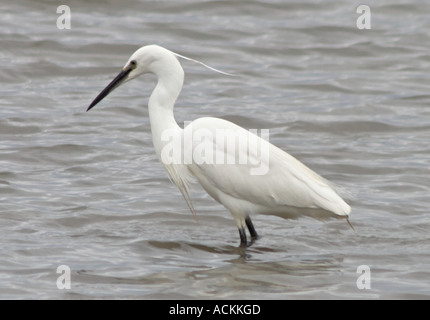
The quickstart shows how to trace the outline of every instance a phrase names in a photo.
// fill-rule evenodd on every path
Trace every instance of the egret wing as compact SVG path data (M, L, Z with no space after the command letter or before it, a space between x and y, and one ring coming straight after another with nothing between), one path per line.
M193 145L193 151L206 151L206 155L211 154L212 158L202 159L213 161L194 162L189 166L191 170L208 193L220 202L233 210L234 202L241 201L241 208L247 201L250 212L254 210L273 212L281 211L287 208L304 209L321 209L339 215L348 215L351 209L334 190L327 181L293 157L280 149L250 132L230 122L221 119L211 118L202 118L193 122L193 132L197 132L201 127L213 134L206 134L204 139ZM228 148L225 140L234 141L236 148ZM226 130L224 140L220 139L221 135L215 130ZM252 145L257 146L257 150L250 150L250 140L254 141ZM220 163L215 160L225 159ZM226 163L229 158L231 163ZM200 154L192 154L196 157Z

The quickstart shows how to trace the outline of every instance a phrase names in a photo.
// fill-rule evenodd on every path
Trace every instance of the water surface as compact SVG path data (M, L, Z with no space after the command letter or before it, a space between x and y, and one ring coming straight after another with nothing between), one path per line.
M357 299L367 298L404 299L430 297L429 175L430 171L430 72L430 6L422 1L370 1L372 29L357 30L357 4L341 1L254 1L240 2L212 1L71 1L71 29L57 29L57 5L51 1L24 1L1 4L0 53L0 107L0 299L84 299L107 298L138 299ZM341 187L353 209L351 218L356 234L343 221L287 220L258 215L252 220L262 238L247 249L238 248L239 237L231 214L197 187L193 194L199 220L197 224L177 189L169 181L153 150L146 104L155 82L150 75L122 86L88 114L85 109L139 46L156 43L238 76L230 77L217 74L191 62L183 62L187 80L174 112L179 124L204 116L223 117L249 129L269 129L271 141ZM71 268L71 290L58 290L56 269L62 264ZM357 266L368 265L371 271L371 290L357 289Z

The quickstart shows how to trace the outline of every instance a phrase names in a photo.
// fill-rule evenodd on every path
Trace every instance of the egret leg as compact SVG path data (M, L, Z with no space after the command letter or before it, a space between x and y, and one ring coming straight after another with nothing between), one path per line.
M238 228L239 232L241 243L240 241L240 246L246 246L247 244L247 238L245 228Z
M254 240L258 239L258 235L253 225L251 218L248 216L245 220L246 224L251 236L251 239Z

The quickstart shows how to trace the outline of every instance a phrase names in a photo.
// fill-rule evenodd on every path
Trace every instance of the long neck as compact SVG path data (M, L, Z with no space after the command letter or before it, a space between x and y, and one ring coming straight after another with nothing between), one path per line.
M160 160L161 158L161 153L165 145L172 142L172 139L180 137L182 130L175 121L173 111L175 103L183 86L184 74L183 70L178 61L174 58L165 68L160 68L156 74L158 81L156 86L150 97L148 105L152 136L154 147Z

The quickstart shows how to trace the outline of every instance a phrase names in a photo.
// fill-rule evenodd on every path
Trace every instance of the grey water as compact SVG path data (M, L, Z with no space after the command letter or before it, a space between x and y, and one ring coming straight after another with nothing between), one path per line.
M357 28L359 1L267 1L67 1L71 13L69 27L57 2L26 0L0 3L0 299L430 299L430 91L430 5L424 1L367 1L370 11L370 29ZM255 216L252 221L262 237L248 248L240 248L238 232L230 213L196 186L193 195L197 223L176 187L171 184L153 149L146 102L155 84L151 75L123 85L90 112L84 112L91 101L109 83L137 48L153 42L237 76L220 75L189 61L181 61L186 74L184 88L176 104L175 115L179 124L205 116L223 117L249 129L269 129L271 141L337 185L353 210L350 218L356 233L342 220L317 221L310 218L288 220L267 216ZM70 290L61 286L64 274L56 269L64 264L70 271Z

